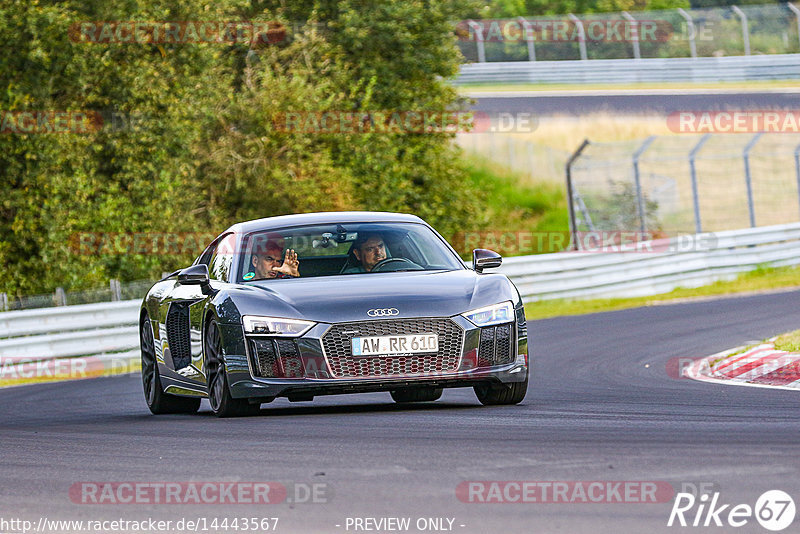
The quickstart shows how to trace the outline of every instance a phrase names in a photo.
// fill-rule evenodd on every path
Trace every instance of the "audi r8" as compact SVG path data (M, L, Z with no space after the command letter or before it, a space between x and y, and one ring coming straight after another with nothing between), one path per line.
M153 414L196 412L205 397L216 415L224 417L259 413L260 405L282 396L291 401L308 401L321 395L387 391L399 403L436 401L444 388L471 387L482 405L517 404L525 398L529 377L527 333L522 298L507 276L483 271L501 264L502 258L490 250L476 249L469 267L440 234L418 216L375 212L338 212L280 216L235 224L214 239L191 266L175 272L153 285L142 302L139 323L144 397Z

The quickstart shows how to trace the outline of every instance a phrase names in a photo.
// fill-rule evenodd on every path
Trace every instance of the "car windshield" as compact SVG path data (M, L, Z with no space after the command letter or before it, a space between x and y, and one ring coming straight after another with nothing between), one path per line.
M423 224L411 223L342 223L301 227L255 232L245 236L241 264L236 274L239 282L300 277L370 274L385 272L451 270L464 269L463 264L435 232Z

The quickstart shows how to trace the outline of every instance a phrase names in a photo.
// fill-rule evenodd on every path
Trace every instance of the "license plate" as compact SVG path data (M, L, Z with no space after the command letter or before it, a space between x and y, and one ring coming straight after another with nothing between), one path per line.
M375 336L369 337L356 337L352 338L351 343L352 352L353 356L378 356L396 354L433 353L438 351L438 335L434 333L421 333L423 334L405 335Z

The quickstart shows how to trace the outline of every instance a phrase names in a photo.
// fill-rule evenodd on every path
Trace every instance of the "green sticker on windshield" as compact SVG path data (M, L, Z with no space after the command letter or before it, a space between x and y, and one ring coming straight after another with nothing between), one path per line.
M255 277L255 273L253 272L249 272L243 275L243 277L244 280L250 280L254 278Z

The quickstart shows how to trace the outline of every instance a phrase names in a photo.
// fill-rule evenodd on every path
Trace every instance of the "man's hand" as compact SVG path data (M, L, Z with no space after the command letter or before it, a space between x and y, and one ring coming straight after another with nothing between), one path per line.
M296 252L292 249L287 250L283 264L279 267L273 267L271 271L285 274L294 277L299 277L299 261Z

